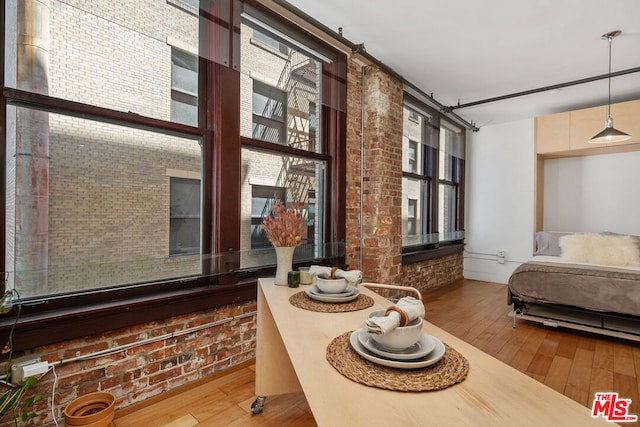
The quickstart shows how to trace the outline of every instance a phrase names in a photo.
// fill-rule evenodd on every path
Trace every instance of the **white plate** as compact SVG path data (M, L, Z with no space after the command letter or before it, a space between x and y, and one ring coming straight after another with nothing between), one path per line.
M370 361L384 366L402 369L416 369L426 367L436 363L445 355L445 346L440 340L435 337L431 337L436 341L435 349L426 356L415 360L405 361L393 360L381 357L370 352L358 341L358 334L365 329L362 328L353 332L350 337L350 342L355 351L364 358Z
M317 286L318 285L314 285L309 288L310 292L316 295L326 297L331 297L338 298L351 296L358 289L354 287L348 287L345 291L337 293L329 293L321 291Z
M351 301L355 299L359 296L360 292L357 288L353 288L354 292L346 296L327 296L331 294L321 294L323 295L313 293L310 288L306 288L304 292L311 298L315 300L323 302L338 303L346 302Z
M405 349L399 350L391 350L377 342L365 329L361 329L361 331L358 335L358 340L365 348L371 352L384 357L396 360L414 360L426 356L434 350L436 346L436 342L433 337L423 332L421 334L417 342L413 345Z

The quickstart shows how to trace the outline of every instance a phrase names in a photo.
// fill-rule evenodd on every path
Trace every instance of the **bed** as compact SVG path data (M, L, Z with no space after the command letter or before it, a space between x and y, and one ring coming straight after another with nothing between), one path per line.
M508 304L513 305L513 328L519 318L539 322L552 327L564 327L640 341L640 237L607 233L538 232L536 236L537 249L532 259L516 268L508 280Z

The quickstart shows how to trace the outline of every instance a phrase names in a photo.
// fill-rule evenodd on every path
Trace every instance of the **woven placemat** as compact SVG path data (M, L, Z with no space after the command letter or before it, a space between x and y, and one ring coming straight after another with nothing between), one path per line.
M355 311L365 309L374 305L374 300L369 296L361 294L355 299L351 301L340 303L335 303L323 302L311 299L304 291L293 294L289 299L290 303L296 307L312 311L332 313Z
M442 359L433 365L423 368L406 370L382 366L362 358L352 347L350 343L351 331L334 338L327 348L326 357L330 364L339 372L346 377L356 382L373 387L390 390L415 392L440 390L463 381L466 377L469 369L469 364L466 358L445 343L445 353Z

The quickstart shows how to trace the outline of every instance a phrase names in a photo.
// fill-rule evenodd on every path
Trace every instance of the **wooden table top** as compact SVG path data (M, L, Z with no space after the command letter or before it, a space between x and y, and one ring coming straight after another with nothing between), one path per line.
M393 304L364 286L359 286L360 292L373 298L376 304L368 309L342 313L321 313L295 307L288 302L290 296L305 289L302 285L298 288L273 285L273 278L259 279L258 322L263 315L272 316L291 363L285 360L279 362L283 369L278 373L270 372L271 381L279 375L286 376L291 365L319 426L365 425L370 426L512 426L561 426L612 425L602 418L593 418L589 409L455 337L427 321L423 325L423 330L460 352L469 362L469 372L465 381L439 391L416 392L391 391L363 385L350 380L334 369L326 359L326 348L336 336L364 327L364 320L371 311L383 309ZM272 344L257 342L258 347ZM260 361L257 360L256 369L260 371ZM267 306L261 308L260 298Z

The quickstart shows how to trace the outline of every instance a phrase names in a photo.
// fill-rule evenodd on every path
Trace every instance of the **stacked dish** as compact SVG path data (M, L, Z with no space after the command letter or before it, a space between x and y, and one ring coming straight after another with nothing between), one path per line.
M351 301L355 299L359 296L360 292L356 287L352 287L350 286L340 292L324 292L319 289L317 285L314 285L310 287L305 289L305 293L311 298L315 300L323 302L336 303L341 303Z
M355 351L362 357L372 362L385 366L403 369L415 369L429 366L439 361L445 355L445 346L440 340L422 331L423 318L415 318L406 326L399 326L383 334L377 334L369 332L369 328L365 327L354 331L350 337L350 342ZM377 311L369 314L370 319L384 315L385 311Z

